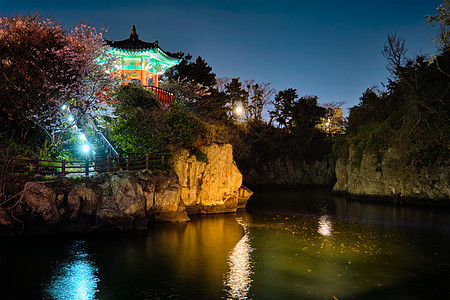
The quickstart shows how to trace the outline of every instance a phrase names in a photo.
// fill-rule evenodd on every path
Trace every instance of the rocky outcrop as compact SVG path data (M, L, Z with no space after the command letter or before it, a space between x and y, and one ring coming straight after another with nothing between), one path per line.
M215 213L234 212L240 207L244 207L252 192L242 186L242 175L238 169L233 159L232 146L228 144L221 145L213 144L207 147L203 147L199 150L206 155L207 162L201 161L194 155L185 150L180 151L173 157L173 163L175 172L178 176L181 187L181 199L185 206L188 213Z
M243 171L246 185L253 186L282 186L316 185L331 186L335 183L334 162L332 159L328 158L318 161L309 162L293 160L287 157L261 162L244 170Z
M21 196L14 205L1 209L0 224L2 230L11 233L21 231L33 233L37 232L66 231L117 230L146 229L149 221L188 221L189 219L181 199L181 189L177 177L174 173L163 173L156 176L146 171L130 173L126 172L83 179L81 183L77 180L64 179L58 182L27 182Z
M370 153L364 153L360 163L355 161L353 151L349 150L349 157L339 158L336 164L336 173L337 181L333 188L334 192L349 194L355 196L363 196L388 197L398 199L403 199L419 203L436 200L450 204L450 161L438 167L417 169L413 166L409 166L400 158L402 157L395 148L390 148L383 154L383 158L379 161Z
M0 207L0 229L2 235L9 235L21 232L36 233L66 231L118 230L145 229L151 221L189 222L188 213L212 213L233 212L245 206L252 192L242 186L242 176L233 161L231 145L213 145L200 149L207 156L208 162L201 162L184 149L175 155L173 162L176 173L160 172L156 175L148 171L126 172L79 179L58 179L48 182L31 181L26 183L23 189L15 199Z

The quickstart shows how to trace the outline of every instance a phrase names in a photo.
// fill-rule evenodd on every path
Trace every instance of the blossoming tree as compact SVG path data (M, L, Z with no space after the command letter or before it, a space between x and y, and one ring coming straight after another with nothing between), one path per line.
M16 140L20 140L26 144L39 147L45 139L51 146L61 143L63 134L89 109L95 109L98 103L96 95L113 84L113 79L108 73L113 62L112 58L108 57L102 36L103 29L98 32L93 27L82 25L70 31L65 30L62 26L49 19L44 19L38 15L23 17L0 17L0 124L4 137ZM70 107L78 112L69 121L63 116L69 112L62 109Z

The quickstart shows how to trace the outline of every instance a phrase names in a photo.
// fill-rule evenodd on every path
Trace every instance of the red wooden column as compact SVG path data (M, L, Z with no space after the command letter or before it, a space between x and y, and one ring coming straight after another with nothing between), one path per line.
M153 86L158 87L158 75L156 74L152 74L153 82Z

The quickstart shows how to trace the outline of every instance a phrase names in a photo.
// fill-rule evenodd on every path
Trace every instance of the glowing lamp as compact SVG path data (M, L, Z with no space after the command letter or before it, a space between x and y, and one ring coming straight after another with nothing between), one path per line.
M83 144L82 149L85 153L88 153L90 149L89 145L87 144Z

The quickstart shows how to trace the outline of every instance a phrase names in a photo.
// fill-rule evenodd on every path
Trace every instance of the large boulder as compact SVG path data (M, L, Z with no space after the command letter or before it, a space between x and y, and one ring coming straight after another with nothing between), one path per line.
M102 186L102 196L97 207L95 224L96 228L103 230L112 229L129 230L134 228L139 229L143 229L147 228L148 220L145 209L146 203L142 187L138 182L137 177L132 174L124 172L111 176L109 181Z
M36 182L29 182L25 184L22 196L21 209L21 217L23 220L24 224L39 231L42 230L48 230L57 226L59 219L59 212L56 203L56 193L44 183Z
M200 151L207 157L207 162L199 160L195 155L191 154L186 150L182 150L174 155L173 163L175 172L178 176L181 187L181 199L186 207L187 213L214 213L235 212L239 206L244 207L247 199L244 194L241 194L241 199L239 204L239 191L242 184L242 175L238 169L233 159L232 146L228 144L221 145L215 144L200 148Z
M66 207L71 229L74 230L86 230L86 228L90 228L95 226L95 216L97 209L98 204L102 195L100 188L87 183L83 183L75 185L71 188L68 194Z

